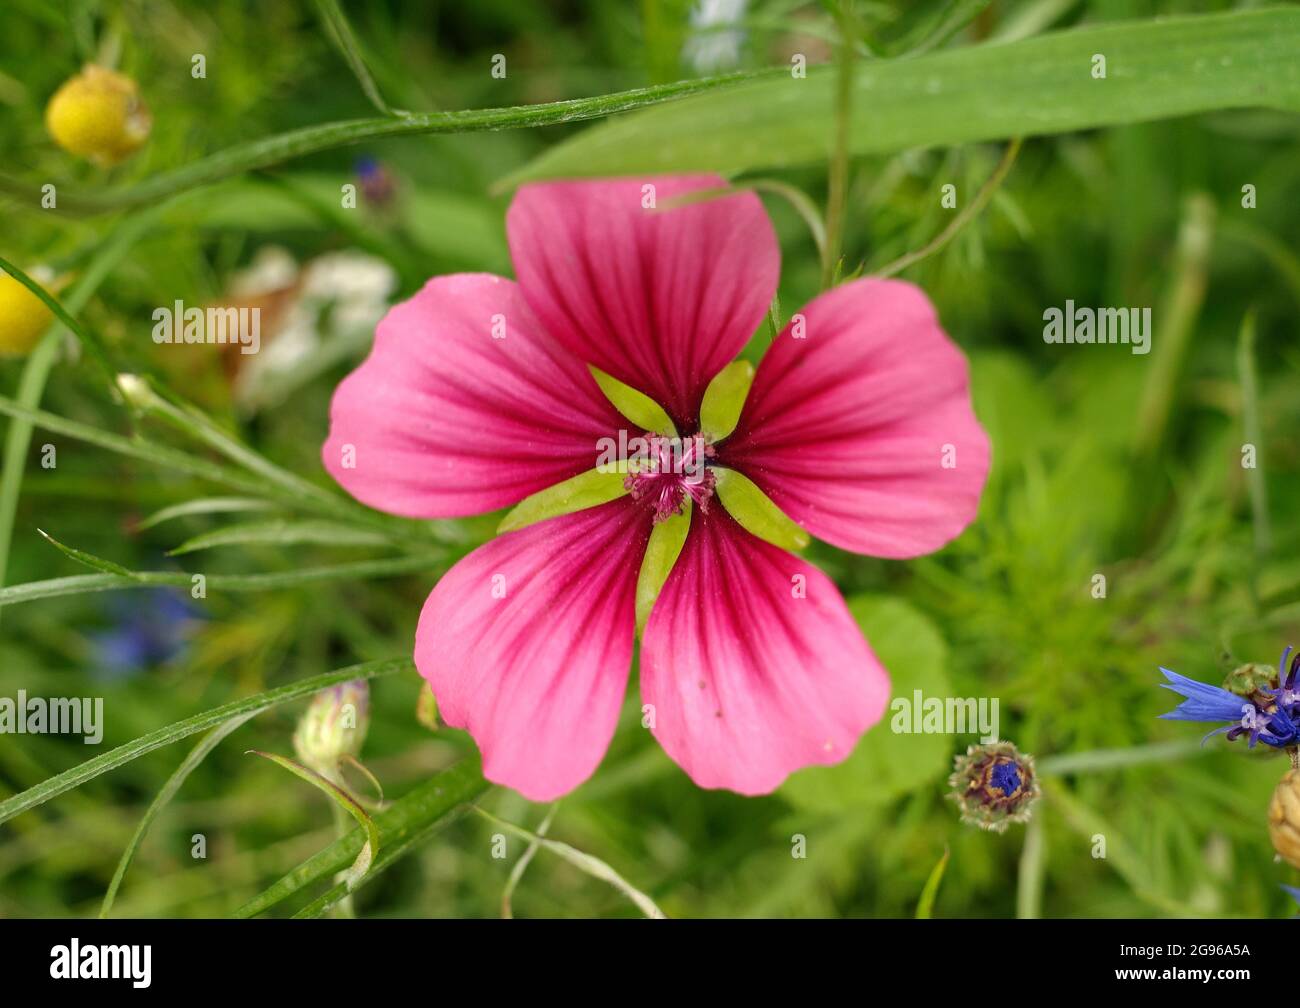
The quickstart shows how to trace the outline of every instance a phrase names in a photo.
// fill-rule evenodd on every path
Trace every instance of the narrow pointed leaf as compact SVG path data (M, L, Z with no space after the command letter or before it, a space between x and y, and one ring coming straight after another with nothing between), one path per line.
M754 366L748 361L741 359L731 363L713 378L706 389L702 402L700 415L701 431L704 435L714 441L722 440L735 429L755 375Z
M252 754L258 755L270 760L320 790L341 808L354 818L365 831L367 839L342 881L350 892L369 869L380 848L380 837L376 823L355 798L342 788L319 773L292 759L273 753L257 750L248 750Z
M938 890L950 857L950 850L945 846L944 852L928 877L920 896L915 914L915 919L931 919L934 905Z
M559 515L571 513L615 500L628 492L624 486L625 472L621 467L607 471L596 469L585 472L525 498L503 518L498 527L498 533L513 531Z
M589 369L603 393L616 409L638 429L673 437L677 434L675 426L661 406L648 396L595 367L588 364Z
M651 532L640 570L636 590L636 621L638 634L642 634L656 599L667 580L684 546L690 527L692 512L691 502L688 497L683 512L655 525Z
M306 543L342 546L389 545L389 538L381 533L323 520L272 520L238 523L192 537L169 552L168 556L177 556L216 547L232 545L263 544L281 545Z
M783 549L800 550L810 543L810 535L786 515L772 501L754 482L736 470L718 467L713 470L716 478L715 491L728 513L743 527L754 535Z

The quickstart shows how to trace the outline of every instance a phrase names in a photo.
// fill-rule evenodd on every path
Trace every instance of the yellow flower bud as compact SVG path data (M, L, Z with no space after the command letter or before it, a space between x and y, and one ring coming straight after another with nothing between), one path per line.
M150 113L140 98L135 81L111 70L91 64L86 66L80 74L69 79L55 92L46 109L46 125L54 140L66 151L88 159L102 166L111 166L133 154L147 139L152 123Z
M21 356L30 352L53 320L53 315L43 302L24 285L6 273L0 270L0 355L11 356Z
M1286 772L1276 787L1271 800L1268 813L1270 838L1277 853L1292 866L1300 869L1300 770L1293 769Z

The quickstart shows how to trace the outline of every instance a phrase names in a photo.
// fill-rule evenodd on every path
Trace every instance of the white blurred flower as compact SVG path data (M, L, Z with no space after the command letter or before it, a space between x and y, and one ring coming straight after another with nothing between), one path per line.
M269 302L275 317L270 339L264 337L261 352L242 359L233 394L240 407L249 413L279 403L293 391L340 359L345 359L367 344L397 285L397 275L385 261L351 249L327 253L300 266L285 249L273 246L260 250L249 267L231 278L231 295L246 302Z
M740 59L740 47L744 39L744 31L738 27L730 28L726 26L739 24L744 16L748 0L700 0L689 14L693 31L684 42L683 57L697 72L708 73L729 69L737 65Z

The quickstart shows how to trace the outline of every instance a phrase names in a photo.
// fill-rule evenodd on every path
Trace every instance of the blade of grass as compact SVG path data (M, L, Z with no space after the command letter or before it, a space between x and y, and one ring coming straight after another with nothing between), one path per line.
M168 552L168 556L177 556L228 545L266 544L279 545L309 543L342 546L381 546L389 544L389 538L382 533L364 529L357 529L345 524L320 520L278 520L237 523L192 537Z
M415 670L409 659L391 659L357 665L307 678L278 688L228 703L148 733L50 778L0 803L0 823L41 804L152 751L245 714L255 714L353 679L369 679Z
M898 258L871 275L883 278L894 276L942 248L968 223L979 215L1002 183L1013 165L1021 147L1021 138L1015 138L1007 147L998 165L976 195L935 238L921 248Z
M315 7L331 38L352 71L367 98L378 111L387 116L404 116L410 114L390 107L383 98L361 53L359 45L351 27L336 0L315 0Z
M567 844L548 839L495 816L476 806L474 811L506 831L552 852L583 872L612 886L628 898L649 919L667 919L665 915L648 896L636 889L606 863Z
M920 896L915 914L915 919L931 919L938 890L950 857L950 849L945 845L943 854L929 875Z
M231 719L213 729L199 741L169 778L146 810L121 857L104 898L99 914L100 920L108 918L125 875L152 822L177 793L188 777L217 745L235 730L255 715L255 711Z
M355 562L290 571L245 575L205 574L207 590L212 591L249 592L269 591L334 580L347 580L389 576L437 570L447 562L436 557L412 555L380 560ZM127 574L107 573L71 576L0 588L0 607L44 599L78 594L155 586L192 587L192 573L173 571L132 571Z
M142 531L178 517L224 513L254 511L273 510L277 507L273 502L252 498L226 497L215 497L211 498L199 498L162 508L135 525L135 531Z
M96 213L144 205L227 178L321 151L386 137L491 131L560 124L598 118L778 74L788 73L783 69L733 74L657 85L597 96L516 107L416 113L401 118L386 117L319 124L237 145L129 186L95 190L80 189L75 184L59 184L59 212ZM15 195L31 208L40 206L40 186L0 174L0 191Z
M513 919L512 896L528 866L539 848L540 840L531 842L513 866L503 891L501 915L503 919ZM536 832L537 838L545 838L558 810L559 802L552 805L538 827Z

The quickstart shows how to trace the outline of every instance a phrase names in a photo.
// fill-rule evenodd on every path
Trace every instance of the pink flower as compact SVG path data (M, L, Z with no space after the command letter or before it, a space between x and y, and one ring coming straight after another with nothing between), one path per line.
M694 499L688 539L649 616L641 649L641 693L655 737L699 786L768 793L796 768L841 761L886 708L890 684L831 579L802 559L750 534L721 505L707 479L657 485L498 536L460 561L436 585L422 610L414 656L448 723L469 730L483 752L485 776L540 802L566 793L592 775L613 736L626 689L635 635L635 589L646 544L664 501ZM642 209L643 184L653 184L658 202L725 183L714 175L531 185L520 190L507 214L508 237L519 281L474 273L435 278L381 321L371 355L335 392L323 464L339 483L364 504L410 517L443 518L488 513L596 467L599 442L630 426L599 390L588 364L647 394L667 411L683 438L696 433L705 386L738 354L761 323L776 290L780 260L775 234L758 198L748 192L660 211ZM806 530L837 547L878 557L905 558L933 551L959 534L974 517L988 468L988 441L971 410L966 359L941 329L928 299L910 283L866 279L844 284L812 300L766 351L735 431L707 448L707 466L738 469Z

